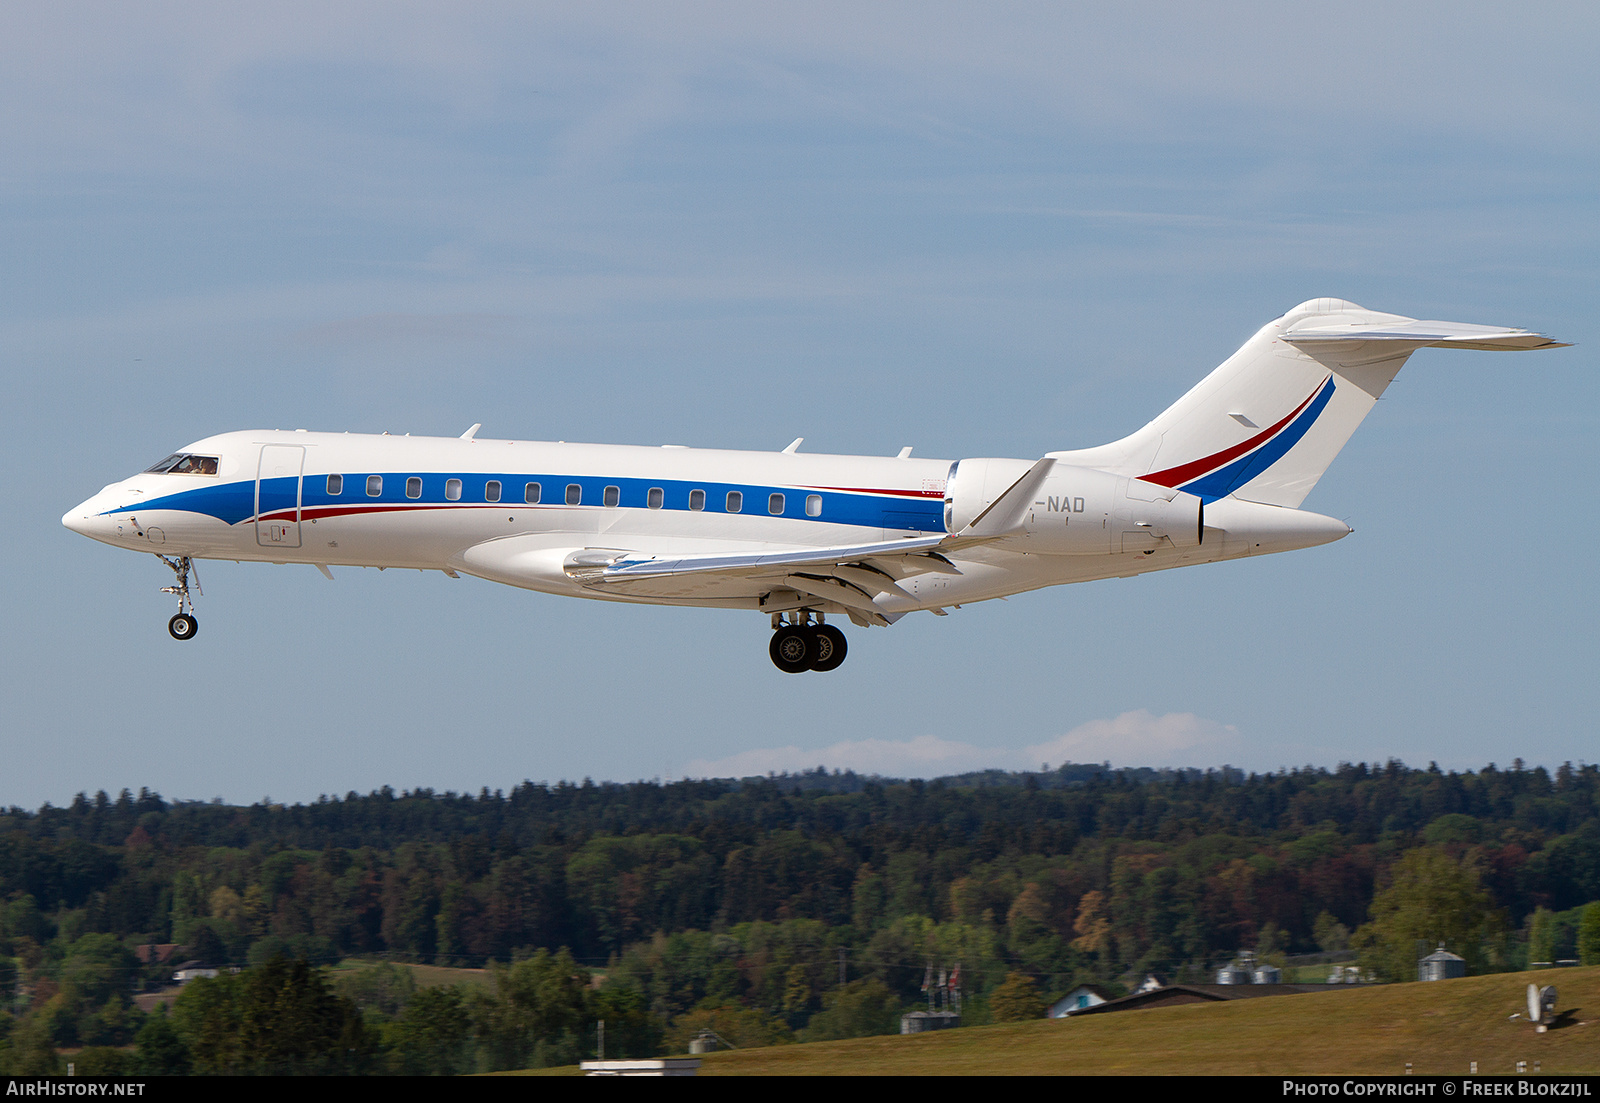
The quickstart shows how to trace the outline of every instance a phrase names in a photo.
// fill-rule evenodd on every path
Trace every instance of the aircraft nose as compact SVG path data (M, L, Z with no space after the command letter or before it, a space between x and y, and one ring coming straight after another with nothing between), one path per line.
M112 484L65 513L62 517L62 524L71 531L91 538L105 540L111 537L115 526L107 520L103 513L119 504L115 499L116 484Z
M68 511L62 517L62 524L70 530L83 535L89 535L89 527L94 515L88 508L93 499L90 499Z

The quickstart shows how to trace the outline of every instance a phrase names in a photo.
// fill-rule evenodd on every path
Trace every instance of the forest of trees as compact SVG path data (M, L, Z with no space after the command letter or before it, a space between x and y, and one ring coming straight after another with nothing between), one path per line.
M1116 989L1152 970L1174 980L1200 980L1241 949L1266 957L1352 949L1379 979L1414 979L1417 947L1443 941L1479 972L1570 958L1599 960L1600 770L1593 765L1449 772L1392 762L1258 774L1068 766L1044 774L976 774L926 783L823 773L672 783L520 785L508 793L372 792L300 805L168 802L152 792L81 795L67 807L0 811L0 1072L58 1069L65 1048L86 1068L115 1071L454 1072L569 1062L593 1054L603 1019L609 1055L679 1052L703 1028L744 1046L888 1031L919 1002L929 968L961 966L966 1023L1030 1012L1084 981ZM169 1009L146 1015L132 1000L172 974L147 948L171 944L222 975L190 983ZM482 983L418 987L403 963L485 968Z

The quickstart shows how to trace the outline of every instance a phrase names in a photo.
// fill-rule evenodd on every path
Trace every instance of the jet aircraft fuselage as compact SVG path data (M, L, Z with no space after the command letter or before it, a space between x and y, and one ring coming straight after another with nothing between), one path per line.
M144 472L106 487L62 518L68 528L111 545L158 554L176 571L179 612L168 625L176 639L195 634L188 583L193 560L204 558L336 566L438 570L555 594L617 601L759 610L773 618L773 661L787 672L837 667L847 645L828 615L865 626L1043 587L1313 546L1348 535L1346 524L1297 507L1411 352L1425 346L1507 349L1550 347L1558 343L1524 330L1430 322L1371 312L1339 300L1312 300L1264 327L1236 354L1145 428L1110 445L1025 459L933 459L820 455L798 451L760 452L478 439L475 426L459 439L292 431L238 431L198 440Z

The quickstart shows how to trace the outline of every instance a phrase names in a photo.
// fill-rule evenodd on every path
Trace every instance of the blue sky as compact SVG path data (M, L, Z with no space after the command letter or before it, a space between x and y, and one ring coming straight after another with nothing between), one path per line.
M1264 768L1390 757L1457 768L1595 758L1596 298L1600 251L1600 19L1591 5L1344 4L1334 16L1277 4L809 4L786 14L744 5L62 4L0 10L0 347L9 492L0 803L28 805L145 784L171 797L299 800L373 787L504 788L525 779L670 777L830 765L909 775L1075 761ZM1140 426L1279 312L1322 294L1416 317L1527 326L1580 344L1534 355L1419 352L1305 504L1356 527L1341 543L1281 557L1045 591L852 633L850 662L829 676L782 676L770 666L761 616L570 601L434 574L202 563L199 638L173 643L160 563L78 538L58 524L66 508L189 441L231 428L274 427L453 435L480 421L485 436L778 449L800 434L812 452L1024 457L1109 440Z

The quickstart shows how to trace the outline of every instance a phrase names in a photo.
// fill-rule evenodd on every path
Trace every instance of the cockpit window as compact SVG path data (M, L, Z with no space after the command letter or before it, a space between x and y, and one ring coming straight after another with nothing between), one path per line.
M217 475L219 461L217 457L186 454L173 454L147 469L146 473L161 473L207 475Z

